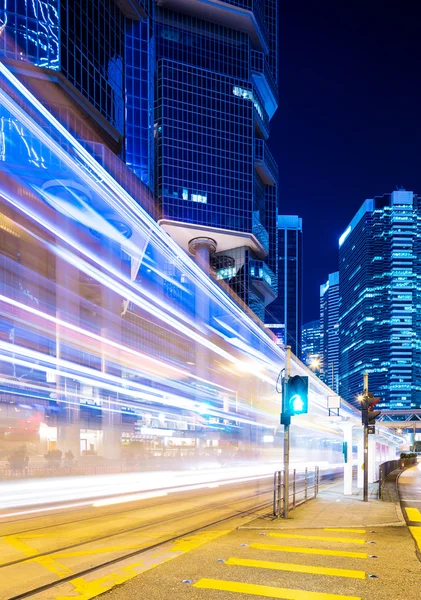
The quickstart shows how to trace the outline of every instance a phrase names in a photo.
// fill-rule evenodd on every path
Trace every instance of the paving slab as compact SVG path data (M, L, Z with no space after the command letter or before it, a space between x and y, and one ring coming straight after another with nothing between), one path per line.
M399 502L394 501L388 502L381 501L375 497L376 486L371 486L369 502L363 502L361 490L355 489L352 496L343 496L343 485L335 484L321 491L318 496L290 511L288 519L275 519L271 513L245 526L251 529L256 528L309 528L342 527L397 526L404 526L405 522Z

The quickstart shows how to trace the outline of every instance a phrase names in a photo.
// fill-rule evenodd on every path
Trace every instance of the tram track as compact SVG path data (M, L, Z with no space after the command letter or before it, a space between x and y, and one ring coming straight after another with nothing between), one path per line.
M136 527L118 531L114 533L89 539L70 545L59 547L51 550L32 555L29 560L27 557L6 563L0 563L0 574L2 569L10 566L22 563L59 552L61 552L77 548L90 543L98 542L126 534L130 534L156 525L175 521L186 517L186 512L172 516L166 519L161 519L145 523ZM245 501L250 501L254 498L265 495L272 494L273 489L269 489L223 504L218 503L206 506L205 508L187 513L190 517L196 515L203 514L212 510L221 509L234 504ZM89 518L67 522L66 525L70 525L86 521L90 521L100 518L96 516ZM44 528L40 528L29 530L23 533L29 533L45 529L50 529L58 526L52 525ZM128 513L133 512L140 509L131 508L121 512ZM174 503L174 501L168 501L160 505L160 507ZM237 513L226 518L231 518L239 514ZM9 535L4 537L13 537L13 534ZM19 535L24 532L20 532L14 535Z
M64 577L55 577L53 581L44 584L21 592L15 595L0 595L1 599L14 600L32 597L77 578L83 577L105 567L116 565L128 559L136 558L146 552L206 529L220 525L231 520L236 517L245 517L271 506L272 489L266 489L246 498L240 498L224 504L213 504L193 512L182 513L163 520L148 522L125 531L103 536L87 541L61 547L51 551L40 553L1 565L0 570L1 580L7 575L7 568L19 566L24 568L26 564L33 562L40 558L53 557L59 553L89 545L99 541L106 541L125 534L132 534L136 532L152 528L158 524L173 523L188 518L190 519L217 510L221 511L225 508L232 508L231 513L221 518L213 519L192 528L188 527L175 535L168 535L163 537L155 543L147 543L141 548L126 552L122 555L107 560L103 560L99 563L89 567L76 570ZM251 502L267 495L266 500L247 509L233 508L240 503Z

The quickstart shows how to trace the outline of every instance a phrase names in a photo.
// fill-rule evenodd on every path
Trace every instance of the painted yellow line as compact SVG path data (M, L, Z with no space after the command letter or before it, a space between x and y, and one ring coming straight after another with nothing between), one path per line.
M29 557L38 554L38 551L33 548L27 543L22 541L16 536L5 536L0 539L7 543L15 549L21 552L25 556Z
M155 553L154 558L148 560L144 557L142 561L132 563L115 571L92 580L86 579L81 577L73 579L58 588L65 591L66 595L57 595L54 600L90 600L139 575L145 572L214 540L232 531L228 529L226 530L205 530L184 538L179 539L167 544L160 554L159 558ZM85 554L92 551L84 551L80 553L57 553L54 557L60 557ZM103 552L108 549L100 549ZM118 547L114 547L114 551ZM100 570L101 566L97 568Z
M226 581L210 579L201 579L192 586L201 589L207 589L253 595L277 599L288 600L361 600L360 597L353 596L321 593L319 592L311 592L303 590L289 589L253 584L247 584L239 582Z
M253 560L234 558L230 558L224 563L230 565L243 566L293 572L342 577L360 579L365 579L366 575L364 571L346 569L330 568L308 565L304 565L257 560Z
M369 555L365 553L319 549L295 546L282 546L256 543L249 545L249 548L265 550L280 551L284 552L308 554L344 557L366 559Z
M419 510L415 508L405 508L408 518L411 522L421 522L421 514Z
M345 528L324 528L324 531L333 532L355 533L358 534L365 534L366 530L365 529Z
M366 540L360 539L351 538L333 537L326 536L308 535L290 534L280 533L269 533L268 535L269 537L284 538L293 539L310 540L328 542L342 543L351 544L364 544Z
M419 550L421 551L421 527L409 527L410 531L413 536L415 540Z
M50 556L44 556L32 559L26 562L30 563L31 562L37 563L44 567L59 577L65 577L73 575L73 571Z

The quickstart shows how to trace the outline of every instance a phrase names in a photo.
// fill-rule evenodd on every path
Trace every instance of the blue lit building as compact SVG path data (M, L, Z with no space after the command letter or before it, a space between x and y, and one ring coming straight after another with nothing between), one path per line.
M339 272L329 274L326 284L320 285L320 330L321 334L322 378L328 386L339 394L339 285L340 279Z
M364 202L339 240L340 304L340 393L346 399L352 399L363 390L363 372L369 372L369 390L382 398L379 408L393 410L415 410L421 408L421 341L420 300L421 250L420 198L412 192L400 190Z
M126 0L52 0L14 1L2 0L0 7L0 21L5 27L5 34L0 39L0 52L8 61L9 67L36 93L39 84L51 99L50 109L78 136L85 141L102 144L125 161L139 178L152 188L153 184L153 120L152 101L154 56L152 42L152 29L149 17L151 9L150 1ZM59 89L61 105L53 100Z
M320 326L320 320L316 320L303 324L301 337L302 343L302 349L301 359L308 367L313 361L316 366L318 360L321 367L322 361L322 334ZM320 368L313 368L317 374L320 370Z
M277 0L182 1L176 0L43 0L7 2L3 0L0 15L6 34L0 41L0 51L8 59L10 68L36 93L38 85L51 89L51 109L104 165L110 152L118 156L155 194L156 206L150 209L163 227L185 250L197 255L212 254L209 263L217 279L222 280L263 320L265 307L277 294L276 226L278 169L267 145L270 120L277 108ZM54 99L59 89L60 101Z
M277 221L278 249L278 297L266 308L265 325L275 332L275 324L284 324L284 343L291 346L293 353L301 358L302 302L303 298L302 283L302 219L297 216L287 215L279 215Z
M269 122L277 107L277 0L182 1L178 0L159 0L155 9L154 28L156 63L155 105L156 193L162 214L160 224L184 249L194 254L201 253L203 266L209 263L218 280L224 280L263 321L265 306L275 298L277 292L276 227L278 168L268 148Z
M261 318L266 304L276 296L276 252L277 168L267 147L269 124L277 103L277 3L273 1L231 2L194 2L139 2L135 0L44 0L4 2L0 6L0 54L7 67L7 76L0 73L0 90L36 119L36 127L22 126L23 116L2 106L0 126L0 160L12 201L0 200L0 283L3 295L61 322L102 340L82 348L73 340L63 340L56 329L40 336L29 318L21 328L12 315L0 315L0 332L10 345L30 347L33 351L77 365L74 371L95 371L90 384L69 376L15 364L9 355L3 358L11 384L0 388L0 405L14 405L22 396L31 413L35 397L49 440L77 456L91 449L112 460L119 455L121 439L146 438L149 429L163 426L162 410L138 409L122 389L131 384L151 399L172 392L174 385L192 405L233 403L197 381L208 380L209 344L199 344L197 335L179 335L185 326L200 329L213 318L210 336L224 323L223 335L238 328L203 290L203 282L192 284L187 269L178 267L187 257L161 230L150 244L149 233L161 214L160 225L207 268ZM173 375L163 383L153 370L143 372L138 359L135 366L104 349L109 343L142 353L193 374L186 387L174 381ZM161 326L157 305L149 312L133 299L133 288L144 290L184 317L172 330ZM188 416L174 427L183 435L195 429L200 418ZM36 208L28 224L17 207L20 202ZM102 262L95 279L84 261ZM55 214L55 227L43 220L43 212ZM69 240L84 249L75 257ZM24 100L30 91L42 106ZM17 190L25 190L25 201L13 197ZM38 227L48 248L36 241ZM92 383L99 372L104 381L102 386ZM111 201L116 189L124 202ZM118 279L104 284L103 273ZM172 422L175 410L170 409L165 418ZM70 138L52 121L55 116ZM89 156L74 148L78 141ZM20 233L28 225L28 239Z

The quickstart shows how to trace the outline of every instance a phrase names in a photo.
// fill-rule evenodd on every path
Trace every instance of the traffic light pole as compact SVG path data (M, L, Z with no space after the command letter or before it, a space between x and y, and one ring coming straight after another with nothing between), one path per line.
M364 419L364 467L363 490L363 501L368 503L368 419ZM368 372L364 372L364 383L363 406L363 410L368 411Z
M284 486L283 509L283 518L288 518L289 504L289 473L290 451L290 418L284 426ZM291 359L291 346L285 346L286 353L285 376L283 380L283 402L286 394L286 385L290 377Z

